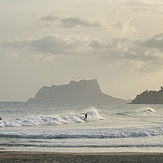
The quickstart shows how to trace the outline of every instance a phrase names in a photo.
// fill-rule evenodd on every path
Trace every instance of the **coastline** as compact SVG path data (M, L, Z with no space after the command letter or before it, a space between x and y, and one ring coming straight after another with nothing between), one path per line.
M72 163L82 162L92 163L96 162L101 163L107 162L112 163L118 163L122 162L129 163L159 163L163 162L163 153L153 153L149 152L145 153L133 152L119 152L93 153L67 153L47 152L43 152L25 151L19 152L21 151L0 151L0 162L6 163L27 162L33 163L36 162L42 163L47 162L61 163L59 162Z

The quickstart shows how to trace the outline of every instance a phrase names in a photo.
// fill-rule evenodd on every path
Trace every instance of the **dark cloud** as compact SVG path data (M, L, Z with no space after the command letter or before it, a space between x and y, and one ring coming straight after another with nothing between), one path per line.
M61 36L55 35L49 35L44 37L38 38L33 38L17 39L13 41L5 42L1 43L1 48L8 49L12 49L16 51L22 50L27 51L31 51L42 53L61 54L65 54L73 52L75 50L81 51L81 52L86 50L81 48L84 47L97 54L104 55L107 53L108 55L111 51L112 56L115 50L115 53L119 52L119 59L134 59L148 61L148 60L161 59L159 58L163 56L158 55L163 52L163 32L145 40L139 40L135 41L128 39L114 39L110 40L102 39L93 39L85 37L80 37L76 35ZM105 53L102 52L104 51Z
M53 22L60 19L59 17L52 15L46 15L48 16L44 16L39 20L44 21Z
M90 47L94 49L100 49L98 50L102 49L106 49L111 48L111 44L110 41L102 40L98 39L96 40L92 40L89 44Z
M163 34L161 33L162 34L158 34L151 38L150 39L133 41L128 39L114 39L109 41L107 40L102 40L96 39L98 40L92 40L89 45L92 49L92 52L95 54L104 56L105 60L107 60L111 62L114 62L112 61L123 63L123 65L125 65L124 63L126 63L131 69L135 66L134 70L138 70L142 72L148 72L155 71L158 69L162 68L163 56L163 49L161 45L163 45Z
M160 34L157 34L153 37L148 39L143 42L142 41L142 46L144 46L151 49L152 48L158 49L159 50L163 52L163 33L158 33Z
M1 48L6 50L8 54L11 53L11 55L16 54L14 55L21 54L25 54L32 58L38 59L43 58L46 56L50 57L46 60L52 60L54 58L48 55L75 55L82 54L86 56L91 55L92 57L96 57L105 58L105 61L112 63L118 62L121 63L127 63L131 67L135 67L141 71L153 71L158 68L162 67L163 55L163 32L145 40L139 40L135 41L128 39L114 39L110 40L102 39L96 38L98 39L92 39L89 37L69 36L65 36L51 35L40 38L22 39L18 39L14 41L7 42L1 43Z
M160 39L154 39L149 41L149 39L145 40L131 41L133 40L125 39L114 39L109 41L103 40L92 40L89 45L92 49L100 51L101 54L109 55L113 56L117 55L120 57L118 57L119 59L132 60L137 60L141 61L146 62L150 61L163 59L163 56L162 56L159 54L163 52L161 46Z
M62 27L67 27L72 28L77 26L92 27L99 27L102 25L92 20L89 20L83 19L79 17L68 17L70 18L65 18L61 19L60 23L61 21L61 24Z
M24 53L28 53L30 52L34 53L49 54L47 53L54 54L68 54L71 50L71 52L76 49L79 48L80 44L80 40L78 37L74 36L69 36L63 37L56 35L50 35L40 38L34 38L22 39L18 39L14 41L5 42L1 44L1 47L8 49L13 49L13 51L19 52L20 50L24 52Z
M48 16L44 16L39 20L49 22L57 22L59 26L63 27L64 28L73 28L78 26L87 27L101 27L103 26L102 22L98 21L100 20L90 19L86 19L79 17L61 17L53 15L46 15Z

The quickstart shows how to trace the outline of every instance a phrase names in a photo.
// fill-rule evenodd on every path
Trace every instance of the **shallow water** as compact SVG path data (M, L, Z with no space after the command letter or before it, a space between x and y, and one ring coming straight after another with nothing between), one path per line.
M163 152L163 105L139 105L127 104L121 105L99 104L36 104L13 102L0 102L0 113L3 120L0 123L0 150L29 150L71 152L133 152L137 151L150 152ZM88 115L87 121L84 121L84 116L86 112Z

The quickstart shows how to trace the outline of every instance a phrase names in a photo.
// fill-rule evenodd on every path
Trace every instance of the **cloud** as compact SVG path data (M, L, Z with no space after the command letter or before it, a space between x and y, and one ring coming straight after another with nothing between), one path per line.
M51 14L52 15L43 16L40 20L44 22L47 22L52 23L57 25L57 27L70 29L80 27L86 28L88 30L96 30L97 32L97 28L99 32L105 32L103 31L109 32L115 37L125 37L130 38L134 37L138 35L138 32L135 27L131 24L132 18L133 17L126 18L128 19L123 19L117 20L113 22L109 22L104 19L97 17L90 18L74 17L64 17L58 16ZM88 31L89 33L91 32L89 31Z
M150 72L156 71L161 68L163 68L162 61L163 63L163 49L161 45L163 45L163 33L161 33L154 36L154 37L143 40L139 40L135 41L128 39L120 39L104 40L96 39L91 41L89 45L92 49L92 53L99 55L103 55L103 56L108 62L115 63L120 63L123 65L129 65L125 67L130 67L130 72L131 70L135 71L136 70L140 72L145 72L143 71Z
M60 19L59 17L52 15L48 15L46 16L42 16L40 20L41 21L53 22Z
M98 59L99 57L103 61L107 62L110 64L114 64L116 63L126 67L125 68L130 71L149 72L156 71L163 68L162 64L163 58L163 33L159 33L152 37L144 40L139 40L133 41L135 40L125 38L113 39L106 39L94 38L86 36L68 35L67 36L51 35L39 38L30 38L18 39L11 41L1 43L1 49L5 52L13 57L20 55L24 56L24 58L32 60L51 61L53 60L55 55L60 56L60 55L65 56L73 55L77 57L78 55L82 55L85 57L90 56Z
M146 11L154 12L158 13L163 14L163 2L156 0L147 0L149 1L143 0L125 0L117 1L119 0L115 0L111 2L114 3L126 6L133 10L133 11L137 11L135 12L140 11L138 12L143 11L143 12Z
M146 40L142 40L134 41L126 39L114 39L110 41L100 40L92 40L89 45L94 51L99 51L97 52L107 56L111 56L113 60L116 58L123 60L134 60L146 62L151 61L163 59L163 56L161 55L163 51L159 47L160 42L157 45L157 41L152 43L156 45L152 47L144 46L144 45L148 43L148 39ZM118 58L117 56L118 54Z
M130 17L126 19L122 19L118 20L111 24L111 26L115 36L117 35L119 37L123 37L132 38L134 35L134 38L137 34L138 36L138 32L136 28L130 24L132 19L132 17Z
M90 27L101 27L101 24L97 22L92 19L88 20L78 17L68 17L70 18L65 18L61 19L61 20L60 22L62 27L67 27L72 28L77 26Z
M80 44L80 38L77 36L66 36L64 37L56 35L49 35L44 37L38 38L31 38L17 39L13 41L5 42L2 43L1 46L2 47L6 49L12 49L16 51L22 51L25 53L29 53L34 52L32 53L50 54L59 55L57 54L62 54L66 53L66 54L70 53L71 54L73 50L79 48Z
M69 16L69 17L58 16L51 14L50 15L42 16L40 20L41 21L45 22L46 20L46 22L57 23L59 27L66 28L84 27L92 27L99 28L104 27L104 26L106 22L104 20L97 18L88 18L76 17L78 16L74 17Z
M151 49L152 48L158 49L158 50L163 52L163 33L158 33L160 34L157 34L153 37L148 39L143 42L142 41L142 45L146 47Z
M45 62L53 61L54 57L54 55L48 55L50 54L47 55L39 54L35 54L33 55L27 59L25 60L30 60L39 61L37 60Z
M118 28L122 30L126 28L127 25L128 27L128 25L132 19L132 17L130 17L126 20L119 20L114 23L113 22L113 27L114 25L117 29Z

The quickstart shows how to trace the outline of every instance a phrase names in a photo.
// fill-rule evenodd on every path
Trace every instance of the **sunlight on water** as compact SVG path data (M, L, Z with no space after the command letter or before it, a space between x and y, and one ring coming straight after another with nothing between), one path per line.
M0 103L1 114L2 120L0 122L0 146L7 150L12 149L18 150L19 149L28 149L32 148L34 150L54 150L58 149L62 151L65 149L65 152L71 148L72 151L76 149L85 150L89 150L97 149L93 151L98 151L101 149L105 152L110 150L117 151L117 149L121 152L125 150L128 151L139 151L144 150L163 151L163 112L162 105L130 105L132 104L124 105L93 105L61 104L47 104L43 105L22 103ZM84 119L86 112L88 116L86 122ZM8 116L5 120L6 114Z

